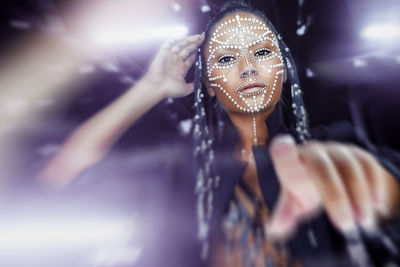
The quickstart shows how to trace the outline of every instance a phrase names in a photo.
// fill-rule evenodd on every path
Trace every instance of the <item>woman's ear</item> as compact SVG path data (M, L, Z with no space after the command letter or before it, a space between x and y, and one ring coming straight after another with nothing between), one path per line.
M211 88L209 81L205 79L203 79L203 83L207 89L208 94L212 97L216 96L215 95L215 91Z

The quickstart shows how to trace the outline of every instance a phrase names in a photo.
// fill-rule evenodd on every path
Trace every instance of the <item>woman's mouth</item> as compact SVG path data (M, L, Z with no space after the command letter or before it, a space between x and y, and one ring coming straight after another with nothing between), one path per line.
M267 85L263 83L259 82L255 82L255 83L244 84L244 85L238 87L238 89L236 90L240 95L247 96L251 96L256 95L266 90Z

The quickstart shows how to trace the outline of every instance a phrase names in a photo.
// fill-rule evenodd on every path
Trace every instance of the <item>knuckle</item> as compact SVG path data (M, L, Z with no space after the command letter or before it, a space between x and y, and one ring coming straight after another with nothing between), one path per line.
M328 140L330 141L326 141L325 144L327 147L334 147L332 148L340 146L341 144L335 141Z
M178 46L174 46L171 48L171 52L173 53L177 53L179 51L179 47Z
M305 162L309 164L318 166L321 165L326 165L328 161L328 157L326 153L319 144L310 144L301 151L301 156Z
M350 143L346 145L348 146L348 148L352 150L358 151L362 151L364 150L359 147L351 143Z
M325 198L327 202L334 210L343 210L344 207L346 202L344 200L343 194L339 193L338 190L327 190L325 194Z
M317 150L322 146L320 142L318 141L313 140L308 142L302 146L302 150L306 151L307 152L314 150Z
M363 149L358 147L354 145L351 145L350 148L351 152L355 155L361 158L370 162L371 163L376 161L375 157L374 157L369 153Z
M332 151L333 152L343 154L347 149L348 151L348 147L346 145L336 142L330 141L326 143L326 147L328 151Z

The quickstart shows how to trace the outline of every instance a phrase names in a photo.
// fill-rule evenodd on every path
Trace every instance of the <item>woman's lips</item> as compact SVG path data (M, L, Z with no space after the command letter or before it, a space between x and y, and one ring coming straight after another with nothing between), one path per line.
M261 92L266 86L264 84L258 83L251 83L253 84L248 84L238 89L238 93L244 95L253 94L259 92Z

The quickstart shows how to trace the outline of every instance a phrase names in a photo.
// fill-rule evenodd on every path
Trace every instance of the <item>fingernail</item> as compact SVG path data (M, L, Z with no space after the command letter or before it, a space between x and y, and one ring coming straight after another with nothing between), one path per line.
M387 203L389 202L387 201L385 196L383 196L379 199L378 208L379 212L381 213L383 217L389 217L390 215L390 211Z
M342 232L346 235L351 235L356 232L357 232L357 228L356 223L352 220L348 220L350 221L343 221L338 224L337 225L337 226L340 230Z
M279 240L280 238L279 232L280 234L279 224L269 222L265 227L265 233L267 238L270 239L275 240Z
M386 204L387 202L384 196L379 196L375 193L374 195L373 193L373 202L374 208L378 211L380 215L384 217L388 217L390 214L389 210Z
M369 233L373 233L376 232L377 226L376 222L373 217L369 217L371 218L367 218L360 222L361 226L365 232Z
M272 142L271 149L271 153L278 156L280 155L284 155L291 152L295 144L295 142L292 136L288 135L281 135L283 136L276 137Z
M295 144L295 141L291 135L287 134L279 136L274 139L274 143L280 143L291 144Z
M389 218L391 214L390 213L389 208L382 204L381 206L380 204L379 211L380 213L383 218Z
M353 214L356 219L356 220L361 227L366 231L374 231L375 227L376 229L376 224L374 216L372 210L366 209L362 209L362 208L358 206L354 206L353 209Z

